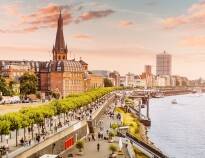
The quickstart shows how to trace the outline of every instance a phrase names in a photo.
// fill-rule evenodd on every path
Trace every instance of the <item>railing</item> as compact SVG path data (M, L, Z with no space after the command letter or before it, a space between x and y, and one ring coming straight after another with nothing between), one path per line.
M127 134L125 135L124 136L129 139L132 143L135 143L140 145L150 153L155 157L153 158L167 158L169 157L163 154L163 153L147 144L144 142L138 139L129 133L125 133Z

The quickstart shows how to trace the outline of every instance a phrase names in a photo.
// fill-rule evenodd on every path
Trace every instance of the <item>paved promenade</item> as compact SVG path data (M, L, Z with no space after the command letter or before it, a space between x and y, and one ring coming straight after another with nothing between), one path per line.
M109 145L112 144L107 141L109 140L101 140L103 139L98 140L97 135L97 134L100 130L99 127L95 129L95 137L97 138L94 142L93 140L89 141L88 141L87 137L85 141L84 140L85 145L84 143L83 155L82 156L78 156L78 150L74 147L70 150L69 150L68 154L73 154L76 156L74 157L85 158L108 158L111 153L111 151L109 151ZM119 123L119 121L118 120L114 118L114 119L110 117L107 115L103 115L101 119L102 122L103 132L105 135L106 131L110 129L110 124L115 123ZM123 155L117 155L117 158L128 158L127 152L124 146L123 148ZM114 104L112 104L110 108L107 108L111 111L113 111L114 107ZM100 150L98 153L97 149L97 146L98 142L100 145ZM118 142L113 142L117 147L119 146Z
M60 128L57 128L57 131L54 130L54 127L60 122L63 123L64 122L64 118L61 114L60 121L59 121L59 118L56 118L54 123L54 121L53 120L53 125L50 129L49 124L50 123L46 123L46 127L48 134L44 136L41 136L41 138L40 142L41 142L51 137L55 134L69 128L71 126L81 121L82 119L80 120L78 119L79 113L81 110L74 112L73 115L72 115L68 117L69 123L64 125ZM31 144L27 143L23 146L22 145L18 145L18 147L15 146L16 142L16 139L15 132L11 132L11 137L8 141L9 151L8 155L3 156L6 157L14 157L20 153L29 149L36 145L38 142L34 139L36 138L32 139L31 138L31 132L29 135L27 131L26 133L26 138L27 140L31 139L31 140ZM102 106L97 104L96 104L93 106L92 115L95 116L97 112L98 113L97 111L101 110ZM23 138L23 129L20 129L19 132L18 140L18 144L20 143L20 139ZM6 146L7 144L5 140L5 138L3 135L3 142L0 143L0 146ZM39 133L39 131L37 127L34 127L34 136ZM87 118L86 117L85 114L83 120Z

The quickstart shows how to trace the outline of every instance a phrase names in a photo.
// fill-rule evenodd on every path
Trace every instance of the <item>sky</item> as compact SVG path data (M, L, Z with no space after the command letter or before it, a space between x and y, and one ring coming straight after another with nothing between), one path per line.
M0 60L36 60L43 61L52 59L52 48L55 40L57 20L59 13L59 8L61 8L64 19L64 37L68 46L69 54L69 59L82 57L89 65L89 70L117 70L123 75L129 72L139 74L144 70L144 65L151 64L155 75L156 55L166 50L167 53L172 54L172 74L175 75L187 76L191 79L195 79L201 77L205 78L205 71L202 70L205 65L205 0L28 0L0 0Z

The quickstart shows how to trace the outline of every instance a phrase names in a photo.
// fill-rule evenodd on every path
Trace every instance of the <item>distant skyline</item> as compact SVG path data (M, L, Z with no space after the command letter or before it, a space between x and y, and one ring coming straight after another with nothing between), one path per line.
M94 70L116 70L123 74L130 72L140 74L144 69L144 65L149 64L153 66L152 72L155 73L156 54L161 53L165 50L172 55L172 74L186 76L192 79L196 79L200 77L205 78L205 71L201 71L205 65L205 0L137 0L64 0L15 0L0 0L0 6L1 10L0 15L0 59L3 60L51 60L52 56L51 52L55 40L57 19L59 12L59 8L61 8L64 16L64 36L70 52L70 58L82 59L89 63L89 69Z

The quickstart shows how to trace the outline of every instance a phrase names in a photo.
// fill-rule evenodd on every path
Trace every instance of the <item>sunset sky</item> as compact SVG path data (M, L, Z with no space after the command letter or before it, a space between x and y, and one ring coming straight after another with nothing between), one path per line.
M205 66L205 1L193 0L95 0L15 0L0 0L0 6L1 10L0 15L0 59L17 60L50 60L52 56L51 52L55 39L57 19L61 7L64 18L64 32L65 40L68 45L69 52L71 53L70 58L77 58L82 57L89 65L89 69L93 70L95 69L116 70L123 74L130 72L138 74L142 72L145 64L151 64L155 75L155 55L165 50L173 56L173 74L186 76L192 79L201 77L205 77L205 71L202 71Z

